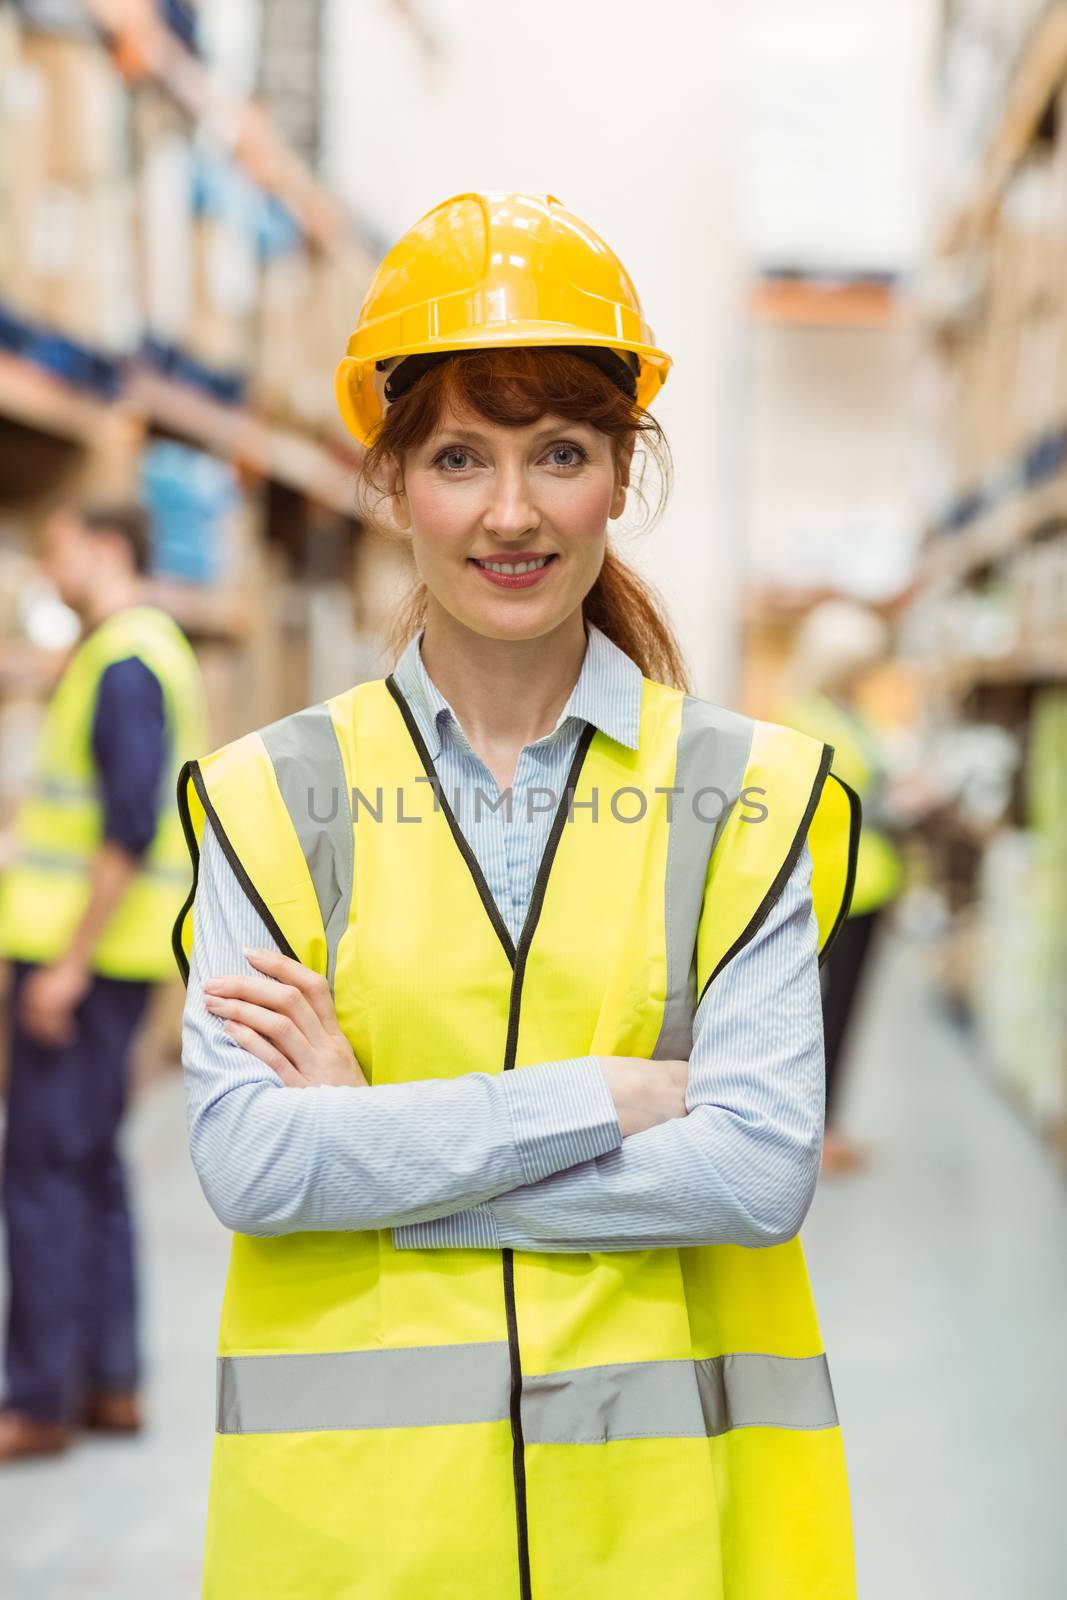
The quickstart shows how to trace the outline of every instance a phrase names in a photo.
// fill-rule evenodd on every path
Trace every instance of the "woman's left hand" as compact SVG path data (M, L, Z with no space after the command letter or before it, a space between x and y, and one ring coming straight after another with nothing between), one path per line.
M328 1085L368 1087L359 1063L338 1024L326 979L279 952L246 950L247 961L266 976L258 977L231 976L208 980L203 984L205 1009L222 1020L224 1028L233 1041L266 1063L289 1088Z

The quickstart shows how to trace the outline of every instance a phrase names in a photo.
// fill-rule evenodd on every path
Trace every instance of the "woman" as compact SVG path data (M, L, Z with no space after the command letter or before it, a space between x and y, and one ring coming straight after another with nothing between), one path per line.
M231 744L188 770L179 795L199 876L175 941L189 984L185 1034L192 1154L209 1201L235 1235L221 1328L218 1422L204 1581L206 1595L503 1599L599 1595L746 1600L853 1595L847 1492L839 1428L797 1233L817 1178L824 1093L817 962L847 905L850 802L818 740L729 713L684 693L676 644L649 591L607 546L607 524L623 512L636 439L663 453L647 404L667 373L628 277L605 243L551 197L459 195L425 216L379 268L337 378L341 412L368 450L363 477L412 553L421 580L397 628L406 645L393 673Z

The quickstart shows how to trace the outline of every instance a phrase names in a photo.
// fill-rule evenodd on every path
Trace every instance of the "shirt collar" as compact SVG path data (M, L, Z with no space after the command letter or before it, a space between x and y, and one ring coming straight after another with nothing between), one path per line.
M577 681L557 721L554 732L571 716L588 722L609 737L634 750L638 749L642 693L642 673L637 664L596 626L586 622L587 647ZM413 713L432 760L439 754L446 725L466 746L467 742L457 716L429 675L421 658L422 630L409 641L391 674Z

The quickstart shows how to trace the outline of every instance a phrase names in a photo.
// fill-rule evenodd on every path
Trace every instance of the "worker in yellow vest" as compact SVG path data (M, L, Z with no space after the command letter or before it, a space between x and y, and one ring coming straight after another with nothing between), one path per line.
M553 196L459 194L425 215L378 268L336 379L342 417L365 446L364 498L408 545L420 578L398 615L393 670L189 763L179 792L198 879L175 940L188 987L183 1038L192 1155L207 1198L234 1236L220 1332L215 1450L204 1569L208 1599L560 1600L566 1595L635 1600L845 1600L855 1594L845 1462L830 1378L798 1234L817 1176L824 1102L817 968L848 907L854 801L823 743L689 694L678 644L653 592L614 552L607 525L624 512L635 444L664 462L664 438L647 408L669 372L626 271L606 243Z
M148 518L137 505L116 504L58 510L45 528L43 565L61 599L79 614L84 628L45 714L29 794L15 817L12 858L0 877L0 954L14 965L9 1001L10 1077L2 1191L10 1286L5 1362L5 1403L0 1415L0 1462L63 1450L79 1425L131 1433L141 1424L133 1236L118 1141L129 1047L153 984L171 975L170 928L189 887L189 862L173 797L178 768L204 741L204 705L198 667L190 646L172 619L144 601L143 580L150 554Z
M860 797L863 814L850 914L823 969L824 1025L827 1079L823 1171L835 1174L853 1170L865 1164L864 1152L839 1129L843 1067L885 913L899 895L903 882L903 862L896 840L889 768L883 735L860 707L856 698L865 678L888 657L891 645L890 627L877 612L851 599L831 599L812 608L799 630L788 676L793 693L779 714L787 725L834 745L834 770Z

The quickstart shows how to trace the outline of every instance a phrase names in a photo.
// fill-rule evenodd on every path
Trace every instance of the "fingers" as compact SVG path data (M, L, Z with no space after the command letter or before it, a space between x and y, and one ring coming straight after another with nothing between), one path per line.
M298 1069L311 1068L314 1061L314 1047L297 1020L286 1010L276 1010L272 1006L256 1004L252 1001L205 995L204 1004L207 1011L225 1021L233 1022L253 1031L274 1046L290 1064Z
M289 1060L267 1039L250 1027L243 1024L228 1020L223 1022L224 1031L236 1044L261 1060L274 1071L285 1085L291 1087L307 1087L307 1080L297 1071Z
M232 975L206 980L203 987L206 1008L220 1015L239 1016L231 1010L221 1010L213 1002L245 1002L289 1018L309 1042L321 1042L326 1034L321 1021L300 989L292 984L269 977ZM247 1016L238 1020L251 1021Z
M325 1030L335 1033L339 1030L330 989L325 977L280 952L252 949L245 951L246 959L255 967L274 979L297 989L307 1002Z

